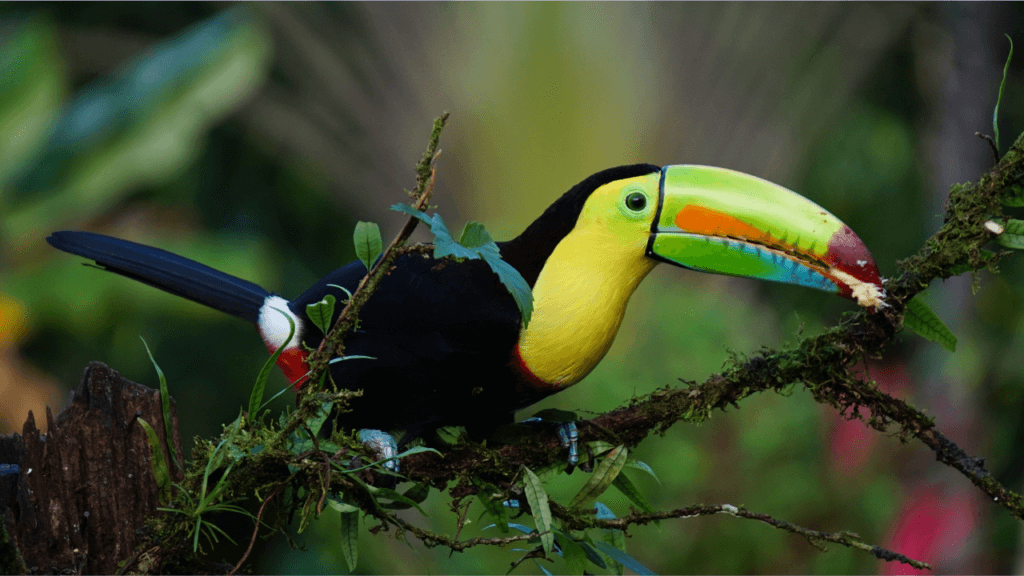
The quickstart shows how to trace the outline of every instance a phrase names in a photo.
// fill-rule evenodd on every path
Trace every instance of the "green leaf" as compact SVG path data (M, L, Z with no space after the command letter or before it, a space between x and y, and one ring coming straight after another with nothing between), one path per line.
M532 512L538 531L542 533L540 537L545 554L549 554L553 551L554 535L552 531L552 519L548 497L539 478L527 467L522 466L524 491Z
M577 540L576 543L580 546L587 558L589 560L600 568L607 569L607 564L602 557L592 545L592 539L584 533L584 538L581 540Z
M644 471L652 477L656 481L661 484L660 480L653 470L649 465L642 461L636 460L627 460L626 466L632 468Z
M538 469L534 474L542 481L546 481L551 480L565 473L567 469L567 465L565 461L556 462Z
M999 150L999 141L998 118L999 108L1003 94L1013 53L1013 45L1012 38L1007 34L1005 34L1010 43L1010 50L1004 66L1003 77L999 89L996 103L993 114L993 125L994 139L997 151Z
M316 416L307 421L307 425L314 436L318 435L323 425L330 416L333 406L333 402L325 402L320 405Z
M158 487L161 503L166 504L171 501L171 495L170 491L172 483L167 462L164 455L158 435L152 427L142 418L138 417L137 419L144 431L151 450L151 460L154 478Z
M533 304L532 289L516 268L501 259L500 250L494 240L484 243L479 243L485 238L491 238L483 226L475 222L468 222L461 237L473 246L469 247L455 241L440 215L429 216L405 204L395 204L390 209L415 217L427 224L434 235L435 250L432 256L436 259L447 257L474 259L483 259L498 276L500 281L505 285L515 301L523 319L524 326L528 325L532 316Z
M330 294L326 294L322 300L316 303L307 305L306 310L307 315L320 330L325 336L330 329L336 302L336 298Z
M344 468L340 464L336 463L334 467L346 474L353 474L360 471L371 468L392 460L397 460L415 454L426 452L430 452L443 456L438 450L424 446L416 446L394 456L387 458L353 469Z
M568 570L570 574L583 574L586 568L586 556L583 550L575 540L568 534L558 529L554 529L555 537L562 552L563 557L566 562Z
M368 272L382 252L383 246L380 230L378 224L371 222L364 222L360 221L355 225L354 236L355 251L358 257L364 264Z
M622 494L626 496L641 510L648 513L654 513L655 509L625 473L620 473L614 479L613 484Z
M532 317L533 305L532 291L529 285L519 272L514 267L503 260L496 254L484 253L483 257L505 286L513 297L522 316L524 327L528 325Z
M614 560L624 565L624 566L638 575L645 576L654 576L655 573L645 567L627 553L605 542L599 541L595 541L594 546Z
M476 496L502 533L509 533L508 515L502 496L497 488L491 484L476 477L472 477L472 481L479 489Z
M332 498L328 498L327 500L329 507L341 513L348 513L355 512L359 511L359 508L347 502L339 500Z
M570 504L570 508L589 504L608 488L619 474L626 462L628 451L624 445L619 445L602 460L595 468L593 473L588 481L580 490Z
M358 535L359 511L353 511L351 512L342 512L340 516L340 535L339 544L348 569L351 574L355 572L358 560Z
M403 493L404 496L417 503L421 503L425 501L429 495L430 491L430 486L422 483L417 482Z
M1013 249L1021 250L1024 249L1024 221L1015 219L1010 219L1004 225L1004 232L996 237L996 241L1002 246Z
M955 352L957 338L935 313L925 304L920 294L907 302L904 325L925 338L937 342L951 352Z
M423 516L428 516L424 510L419 505L419 503L406 496L388 488L380 487L374 487L373 492L377 498L384 498L392 500L392 502L381 504L381 507L387 509L406 509L410 507L415 507Z
M449 445L456 445L466 435L466 427L458 426L439 427L436 431L437 437L443 442Z
M283 345L278 348L265 363L258 374L254 387L251 393L249 404L249 416L250 422L254 423L258 416L258 412L261 405L265 391L267 380L274 366L286 347L291 341L295 333L295 324L290 315L277 308L271 308L281 314L288 320L290 329L288 337Z
M481 223L475 221L471 221L466 223L458 241L459 244L467 248L475 248L484 246L488 244L494 243L494 240Z
M624 552L625 550L625 538L624 534L621 530L613 529L602 529L602 537L605 542ZM605 520L611 520L616 518L615 514L605 505L600 502L595 502L594 507L596 511L595 518ZM624 570L623 565L612 558L608 557L613 568L617 574L622 575Z
M166 379L164 374L154 358L145 340L140 336L149 357L157 373L159 381L159 389L161 397L161 406L162 418L164 423L165 435L172 462L180 467L177 453L174 446L172 430L172 420L170 408L170 396Z
M606 441L598 440L594 440L596 441L587 442L586 446L587 445L595 457L603 454L610 451L616 447Z

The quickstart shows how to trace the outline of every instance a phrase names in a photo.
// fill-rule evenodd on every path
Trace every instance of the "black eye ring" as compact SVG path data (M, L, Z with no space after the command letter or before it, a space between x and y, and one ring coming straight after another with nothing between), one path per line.
M634 192L627 195L625 199L625 204L628 209L637 212L641 211L647 206L647 198L642 192Z

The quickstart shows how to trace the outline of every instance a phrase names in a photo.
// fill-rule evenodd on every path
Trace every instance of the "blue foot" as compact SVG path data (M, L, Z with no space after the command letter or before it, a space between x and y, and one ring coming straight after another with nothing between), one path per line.
M363 429L358 431L357 436L360 442L370 450L378 460L383 460L395 457L398 453L397 444L393 436L380 430L370 429ZM382 464L385 469L395 473L399 472L399 462L396 458Z
M568 454L567 461L570 466L575 466L579 463L578 444L579 435L575 422L555 423L550 423L539 417L533 417L522 421L521 424L536 425L540 424L553 426L555 427L562 447L568 450Z

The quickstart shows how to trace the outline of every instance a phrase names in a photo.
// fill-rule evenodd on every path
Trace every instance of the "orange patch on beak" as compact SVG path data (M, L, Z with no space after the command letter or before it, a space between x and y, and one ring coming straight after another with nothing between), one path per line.
M729 237L745 239L767 244L775 243L769 234L730 215L697 205L688 205L677 213L675 217L675 225L685 232L717 237Z

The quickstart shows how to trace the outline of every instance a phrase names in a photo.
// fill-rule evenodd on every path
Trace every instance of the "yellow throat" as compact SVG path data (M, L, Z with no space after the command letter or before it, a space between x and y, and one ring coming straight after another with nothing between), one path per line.
M529 326L521 331L518 346L519 356L532 375L553 388L565 388L582 380L600 361L608 351L620 326L629 298L656 263L644 255L657 198L650 198L647 214L625 214L621 207L624 195L639 190L656 190L659 174L621 180L607 184L595 190L587 201L572 231L563 238L546 261L533 288L534 312Z

